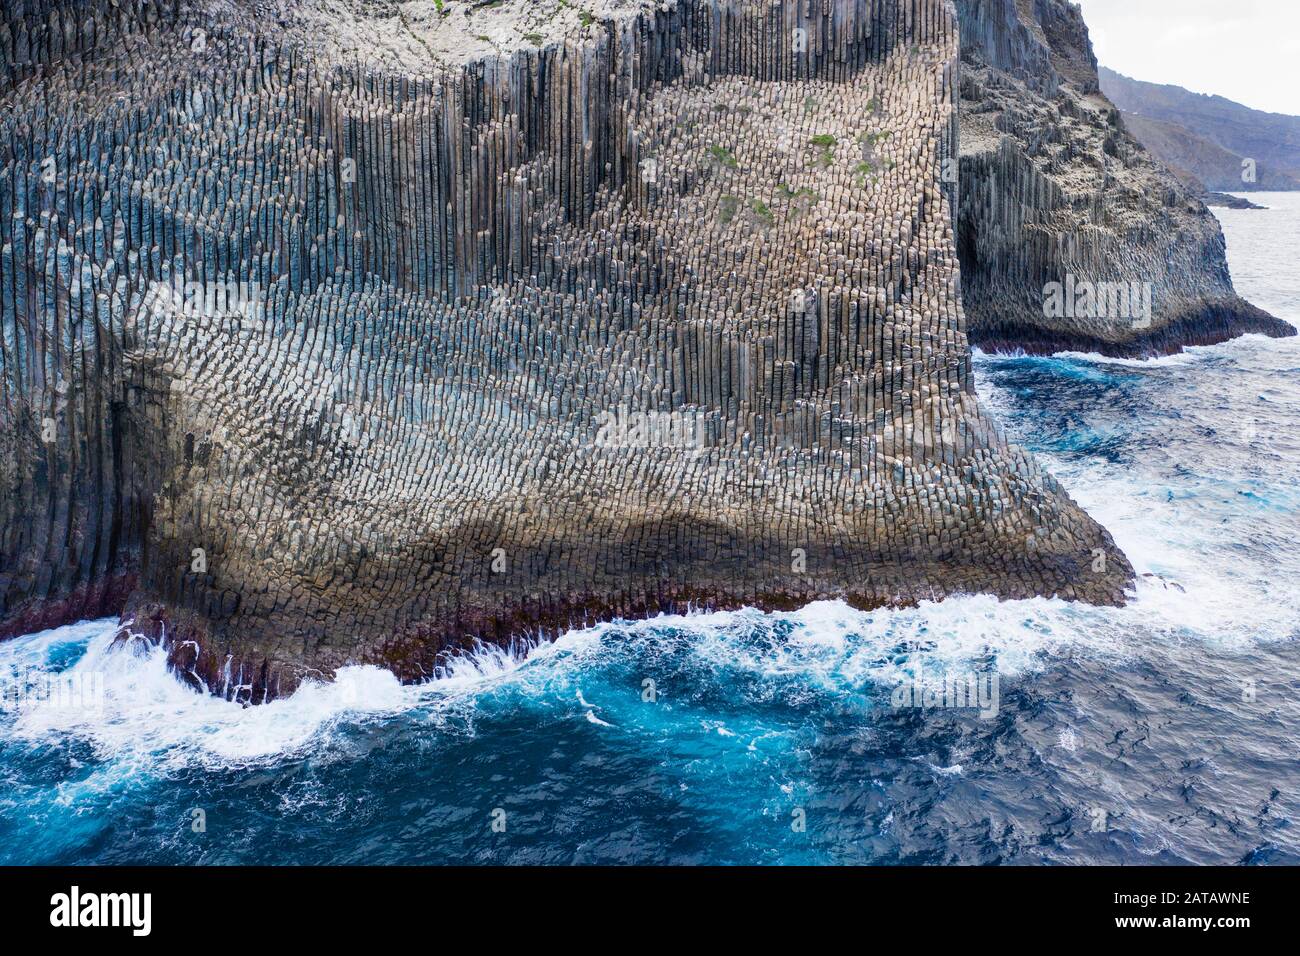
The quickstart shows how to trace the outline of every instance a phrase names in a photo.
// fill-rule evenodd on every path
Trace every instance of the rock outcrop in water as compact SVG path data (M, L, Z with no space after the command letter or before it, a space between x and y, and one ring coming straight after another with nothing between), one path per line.
M1279 336L1294 335L1295 329L1239 298L1232 289L1219 222L1198 197L1200 191L1180 182L1125 131L1117 110L1099 90L1096 64L1080 9L1064 0L957 0L962 41L961 118L961 203L958 232L965 307L972 344L986 348L1049 352L1072 349L1138 357L1179 351L1183 346L1211 344L1249 332Z
M640 615L686 605L788 607L828 596L871 607L971 591L1120 603L1133 571L1106 533L981 414L973 389L954 242L958 24L940 0L693 1L591 16L567 6L533 28L517 4L453 14L391 36L359 6L350 19L258 21L250 4L207 11L145 0L32 0L7 7L0 37L5 72L0 117L0 307L3 311L0 635L127 606L125 631L168 642L174 667L197 686L239 701L260 701L349 662L381 663L408 680L432 673L447 649L604 615ZM355 65L346 55L360 37L372 43L382 70ZM480 54L454 37L476 30L502 51Z

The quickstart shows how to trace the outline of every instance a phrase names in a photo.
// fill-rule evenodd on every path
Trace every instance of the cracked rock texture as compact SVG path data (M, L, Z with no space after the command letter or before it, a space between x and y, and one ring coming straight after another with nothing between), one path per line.
M167 642L175 669L200 689L256 703L350 662L380 663L409 681L434 673L448 650L589 619L694 606L783 608L833 596L867 607L975 591L1120 603L1133 572L1109 536L982 414L974 393L952 222L958 184L940 173L957 156L957 24L951 4L929 0L734 3L699 0L617 11L474 58L371 70L337 55L347 37L368 35L367 8L343 5L328 37L262 6L40 1L5 7L0 155L1 380L0 635L126 606L123 632Z
M1119 112L1099 90L1096 62L1080 10L1066 0L956 0L961 36L961 200L958 230L964 301L972 344L988 349L1047 353L1071 349L1137 357L1178 352L1183 346L1211 344L1248 332L1278 336L1295 335L1295 328L1240 299L1232 288L1220 225L1193 188L1179 180L1125 131ZM1045 286L1064 283L1123 284L1130 290L1151 292L1150 314L1115 308L1082 308L1077 316L1044 314Z

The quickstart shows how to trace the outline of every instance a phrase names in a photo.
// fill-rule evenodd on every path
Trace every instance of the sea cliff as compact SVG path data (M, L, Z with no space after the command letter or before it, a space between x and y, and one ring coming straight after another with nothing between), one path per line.
M459 647L593 619L696 606L785 608L828 597L871 608L973 592L1121 603L1133 571L1108 534L982 413L974 391L956 233L959 87L958 22L951 3L929 0L738 3L710 0L560 13L534 25L535 4L464 10L398 31L370 6L343 4L324 22L306 5L36 1L5 8L0 158L3 366L0 635L125 607L121 639L165 642L176 672L201 690L259 703L347 663L376 663L417 681ZM375 64L349 61L359 42L375 49Z
M1080 9L1064 0L957 0L961 37L961 197L957 237L970 339L979 348L1040 353L1075 350L1138 358L1176 352L1186 346L1213 344L1246 333L1293 336L1296 329L1241 299L1233 289L1219 222L1200 199L1200 190L1179 180L1126 131L1119 112L1100 90L1096 62ZM1078 308L1054 309L1052 291L1067 286L1080 291Z

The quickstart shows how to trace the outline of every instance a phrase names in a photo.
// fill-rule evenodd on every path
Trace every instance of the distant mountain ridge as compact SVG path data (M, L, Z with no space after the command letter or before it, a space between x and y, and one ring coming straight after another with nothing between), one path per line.
M1207 189L1229 191L1300 190L1300 117L1255 110L1220 96L1195 93L1177 86L1138 81L1101 66L1099 73L1102 92L1123 111L1125 123L1130 132L1185 180L1203 184ZM1253 181L1242 173L1244 160L1253 160Z
M1122 115L1126 127L1146 148L1159 157L1182 180L1192 186L1211 191L1284 191L1300 189L1300 180L1265 164L1255 163L1253 183L1243 177L1245 157L1221 146L1176 123L1166 122L1123 110Z

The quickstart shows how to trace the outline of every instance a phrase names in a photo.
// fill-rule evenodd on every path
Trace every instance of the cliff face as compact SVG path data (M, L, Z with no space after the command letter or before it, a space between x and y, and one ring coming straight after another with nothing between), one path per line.
M1300 180L1269 166L1250 162L1248 158L1232 152L1176 124L1153 119L1132 112L1122 112L1124 127L1150 152L1169 168L1171 172L1194 189L1237 192L1248 191L1284 191L1300 189Z
M980 411L972 385L954 239L957 37L951 6L932 0L838 0L826 4L690 2L529 29L522 4L395 29L359 7L329 19L275 20L275 9L44 0L6 8L0 186L4 486L0 634L108 609L129 589L124 632L167 642L178 674L228 698L258 702L348 662L377 662L412 680L432 672L447 649L602 615L639 615L683 605L789 607L824 596L872 606L974 591L1120 602L1132 571L1113 543L1024 452L1007 445ZM488 22L502 53L468 54L455 38ZM386 68L351 67L342 54L370 36ZM429 52L419 76L405 63L415 46Z
M1128 357L1175 352L1185 345L1210 344L1248 332L1290 336L1296 330L1236 297L1227 268L1221 228L1192 188L1179 181L1125 131L1118 112L1099 90L1096 63L1079 9L1064 0L957 0L962 40L960 205L958 244L970 338L978 347L1045 352L1075 349Z
M1193 93L1178 86L1141 82L1102 67L1098 74L1102 91L1126 114L1126 125L1143 144L1167 164L1190 171L1210 188L1228 191L1300 190L1300 118L1255 110L1220 96ZM1251 160L1253 175L1243 178L1242 160Z

